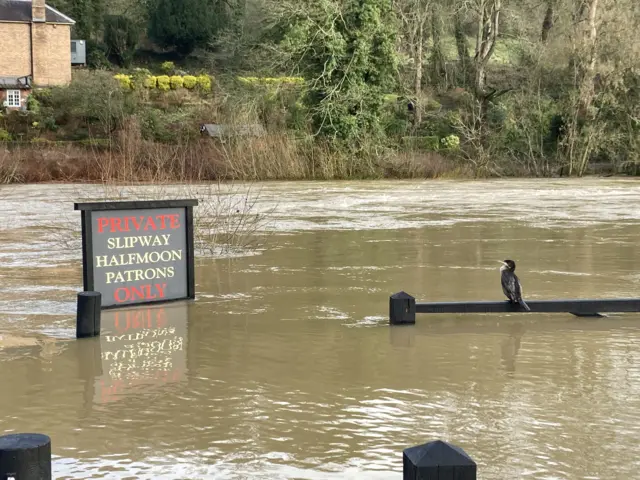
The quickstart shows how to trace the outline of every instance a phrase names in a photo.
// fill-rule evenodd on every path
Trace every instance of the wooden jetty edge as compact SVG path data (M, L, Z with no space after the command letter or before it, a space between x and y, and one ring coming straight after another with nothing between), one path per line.
M477 480L477 463L459 446L441 440L437 440L403 449L402 454L402 480L439 479ZM7 480L53 480L52 469L51 438L45 434L22 433L0 436L0 479Z
M519 305L504 301L447 302L416 302L416 298L402 291L390 296L389 320L391 325L415 324L416 313L568 313L576 316L587 317L603 317L602 312L640 312L640 298L616 299L573 299L551 300L525 300L532 311L527 312Z

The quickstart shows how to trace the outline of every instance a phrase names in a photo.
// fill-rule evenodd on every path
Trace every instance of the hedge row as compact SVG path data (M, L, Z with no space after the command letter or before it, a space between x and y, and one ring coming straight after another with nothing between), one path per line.
M114 77L124 89L131 90L141 87L148 89L157 89L161 91L175 90L181 88L185 88L189 90L198 89L205 92L211 91L211 86L212 82L210 76L203 74L196 77L190 75L180 76L176 75L172 76L165 75L157 76L147 75L139 77L123 74L117 74Z
M259 85L303 85L305 82L304 78L298 77L237 77L238 81L246 85L254 86Z

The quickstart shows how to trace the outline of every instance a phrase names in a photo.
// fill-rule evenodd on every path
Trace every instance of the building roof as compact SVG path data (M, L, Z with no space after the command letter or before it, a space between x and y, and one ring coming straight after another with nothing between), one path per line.
M265 135L266 131L262 125L258 124L236 125L208 124L202 124L200 129L201 133L207 134L211 137L238 136L252 136L257 137Z
M31 23L32 17L32 0L0 0L0 22L8 22ZM46 23L69 24L75 24L74 20L58 11L49 5L46 5Z
M26 89L31 88L31 79L29 76L17 77L12 77L0 76L0 89Z

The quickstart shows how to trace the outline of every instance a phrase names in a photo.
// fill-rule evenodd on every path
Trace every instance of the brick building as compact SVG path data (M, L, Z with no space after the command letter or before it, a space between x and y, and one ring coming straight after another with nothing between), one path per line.
M44 0L0 0L0 105L9 108L23 108L32 87L44 87L68 84L71 80L71 28L75 21L46 4Z

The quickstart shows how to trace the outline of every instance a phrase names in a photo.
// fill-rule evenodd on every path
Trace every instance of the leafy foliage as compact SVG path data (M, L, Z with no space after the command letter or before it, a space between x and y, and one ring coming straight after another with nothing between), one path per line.
M197 84L197 78L194 76L190 75L186 75L183 79L183 87L190 90L195 88Z
M175 48L181 55L186 55L192 52L196 47L206 47L212 40L219 29L225 18L222 2L212 2L208 0L149 0L149 27L148 31L149 37L159 45L168 48Z
M47 0L47 4L65 13L75 20L76 23L73 28L73 38L88 40L96 37L103 27L104 16L112 0Z
M138 41L139 35L139 30L137 25L130 19L125 16L119 15L106 15L104 23L104 42L108 50L108 54L114 57L120 66L129 67L132 61Z
M555 175L561 172L582 175L595 165L607 164L613 172L640 172L640 48L636 39L640 21L640 2L633 0L518 0L141 0L48 0L51 5L74 18L73 37L86 39L89 67L112 70L111 60L124 70L95 73L100 80L84 79L81 88L96 93L97 103L109 112L100 95L106 95L106 76L119 91L110 98L123 107L132 98L143 99L136 112L153 133L148 138L170 141L177 138L175 126L181 119L144 110L150 101L179 105L178 109L205 108L186 104L202 102L217 113L203 113L196 121L263 123L272 134L293 136L301 151L323 151L310 171L340 172L346 175L370 175L390 153L441 155L482 174L499 175L522 174ZM38 131L65 130L70 116L79 115L80 130L93 122L86 119L99 114L86 103L88 96L55 90L56 102L41 100L39 119ZM216 96L205 94L212 91L212 72L216 79ZM227 100L236 107L214 110ZM61 97L79 104L70 106L58 101ZM146 24L147 38L136 29ZM145 69L130 69L139 62Z
M279 53L283 66L294 71L308 80L306 101L311 108L313 128L317 133L339 140L347 141L353 147L365 139L383 137L382 117L383 95L395 87L398 62L395 46L395 18L389 0L306 0L295 4L284 4L279 7L291 12L289 16L280 18L287 26L277 21L273 29L283 32L275 47ZM276 8L276 14L283 14Z

